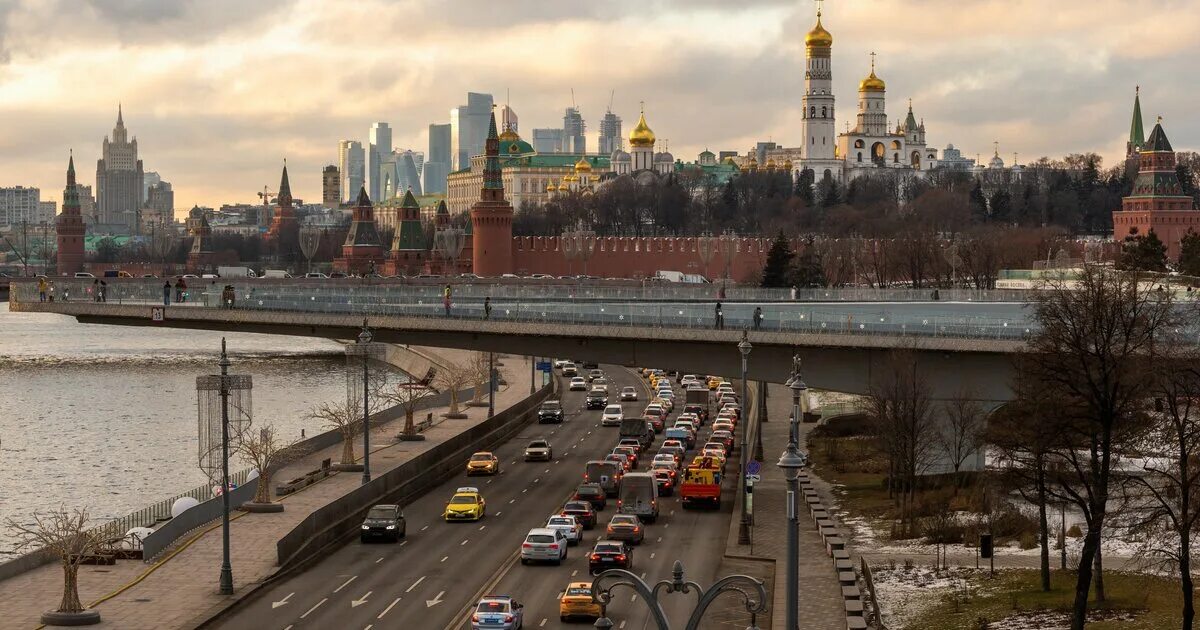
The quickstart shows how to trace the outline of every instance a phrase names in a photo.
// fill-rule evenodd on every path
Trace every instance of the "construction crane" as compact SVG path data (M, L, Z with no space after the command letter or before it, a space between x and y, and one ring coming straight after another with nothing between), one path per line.
M270 191L268 186L264 186L262 192L256 193L262 200L263 204L263 210L259 218L258 225L265 225L270 215L270 204L272 200L272 196L278 194L273 191Z

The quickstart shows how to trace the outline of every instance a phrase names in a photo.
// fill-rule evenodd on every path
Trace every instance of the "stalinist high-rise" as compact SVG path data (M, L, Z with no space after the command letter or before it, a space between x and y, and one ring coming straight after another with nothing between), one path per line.
M138 222L138 213L143 203L143 163L138 157L137 139L129 140L123 121L122 111L119 105L117 121L111 137L105 137L102 149L102 157L97 163L96 188L96 208L99 222L109 226L118 224L126 226L130 233L136 233Z

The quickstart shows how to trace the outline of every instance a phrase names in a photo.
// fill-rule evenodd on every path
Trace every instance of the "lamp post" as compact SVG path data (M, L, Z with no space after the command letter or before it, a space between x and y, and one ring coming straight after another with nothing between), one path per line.
M787 587L786 602L787 607L785 630L798 630L798 543L799 533L798 510L798 482L801 470L806 466L806 459L801 453L798 446L798 423L802 408L801 397L807 395L807 388L801 377L799 356L793 356L793 372L787 384L792 393L793 405L789 442L777 465L783 472L787 483L787 564L786 583Z
M689 594L693 592L697 593L698 601L685 626L685 630L697 630L707 609L723 593L734 593L740 596L746 611L751 617L750 624L745 630L758 630L757 615L766 611L766 591L761 581L749 576L737 574L723 577L704 590L697 582L684 580L684 567L678 560L673 563L672 578L661 580L652 587L636 574L624 569L609 569L598 575L592 582L592 599L601 605L602 615L593 625L597 628L613 628L613 622L606 616L608 606L613 600L613 590L618 587L626 587L635 591L649 608L657 630L670 630L670 625L659 598L660 592Z
M369 410L369 368L368 353L362 352L363 414L364 458L364 467L362 477L362 484L368 484L371 479L370 465ZM367 327L367 321L364 320L363 327L357 339L357 344L362 344L364 350L374 337Z
M494 365L494 353L489 352L489 377L488 418L492 418L494 415L494 403L496 384L496 373Z
M362 404L362 427L364 452L361 484L365 484L371 481L370 460L370 428L369 419L371 412L370 400L371 390L380 384L372 384L372 378L378 380L385 375L381 371L372 376L370 368L371 360L383 361L385 349L382 344L373 342L373 335L364 318L362 328L354 344L348 344L345 349L346 353L346 371L347 405L349 409Z
M752 525L750 511L749 495L750 487L748 480L750 455L748 437L749 428L747 388L747 363L752 346L748 340L748 332L744 330L741 341L736 345L741 357L741 368L742 390L741 402L742 408L740 413L743 426L741 434L741 468L740 472L742 488L742 512L739 527L738 540L739 544L750 544L750 529Z

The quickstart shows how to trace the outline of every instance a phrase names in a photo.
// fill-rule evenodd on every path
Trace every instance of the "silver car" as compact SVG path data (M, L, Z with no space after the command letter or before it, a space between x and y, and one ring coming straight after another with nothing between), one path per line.
M631 386L625 386L620 393L620 401L638 401L638 394L636 388Z
M604 410L601 417L601 426L620 426L624 418L622 407L619 405L607 405Z
M552 515L548 520L545 527L548 529L553 529L561 531L565 535L569 545L579 544L583 537L583 526L578 522L574 516L568 515Z
M553 457L552 448L548 441L540 439L530 441L524 452L524 461L551 461Z
M535 528L530 530L521 546L521 564L528 564L532 562L551 562L557 565L561 564L567 557L568 540L562 530L546 528Z

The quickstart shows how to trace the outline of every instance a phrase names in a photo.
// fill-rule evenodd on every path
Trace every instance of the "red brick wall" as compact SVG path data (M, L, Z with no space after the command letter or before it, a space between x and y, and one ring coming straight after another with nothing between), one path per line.
M622 237L601 237L596 239L595 250L586 263L586 274L601 277L634 278L650 277L660 270L666 270L705 275L710 278L724 277L725 259L717 252L706 267L697 250L695 237L652 237L644 238ZM559 237L514 237L513 242L513 270L520 275L543 273L555 275L575 275L584 273L584 263L577 259L568 261L562 251ZM770 239L740 238L734 242L734 252L731 257L730 276L739 281L757 276L762 270L770 244Z

